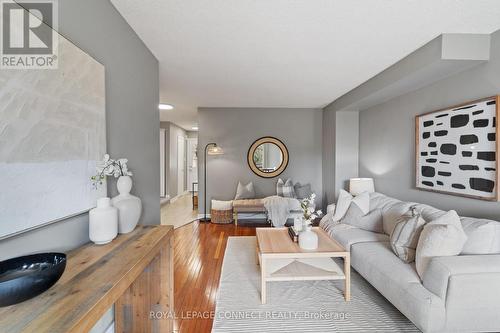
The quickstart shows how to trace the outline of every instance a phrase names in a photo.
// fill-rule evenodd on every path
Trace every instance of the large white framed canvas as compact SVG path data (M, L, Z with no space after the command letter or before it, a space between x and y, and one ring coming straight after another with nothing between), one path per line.
M106 196L106 185L100 186L97 190L93 188L90 179L95 172L96 163L102 158L106 150L105 127L105 71L103 66L64 37L59 35L59 69L43 70L0 70L0 239L85 212L94 207L97 198Z
M427 113L416 117L416 187L419 189L457 195L486 200L499 200L498 177L498 165L499 155L497 118L500 114L499 110L500 96L490 97Z

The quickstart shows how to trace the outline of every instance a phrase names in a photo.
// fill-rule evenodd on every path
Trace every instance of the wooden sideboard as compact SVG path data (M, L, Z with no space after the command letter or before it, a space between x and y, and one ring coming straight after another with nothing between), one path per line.
M115 305L115 332L173 332L173 226L138 226L133 232L119 236L109 244L101 245L87 244L68 253L66 270L59 281L51 288L42 294L30 300L8 307L0 308L0 332L34 332L38 333L81 332L88 332L113 304ZM150 317L151 312L162 312L163 316Z

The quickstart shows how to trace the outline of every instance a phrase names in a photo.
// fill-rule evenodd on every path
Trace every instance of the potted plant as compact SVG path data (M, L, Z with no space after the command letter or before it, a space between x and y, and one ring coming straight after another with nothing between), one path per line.
M299 234L299 245L302 249L313 250L318 247L318 237L316 233L312 229L312 224L316 218L322 215L322 210L315 210L315 199L316 195L314 193L308 198L304 198L301 202L303 225L302 231Z

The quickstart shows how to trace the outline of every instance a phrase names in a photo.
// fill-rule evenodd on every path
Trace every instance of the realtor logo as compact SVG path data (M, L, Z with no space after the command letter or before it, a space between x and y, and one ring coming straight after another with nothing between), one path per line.
M28 2L20 1L15 2L11 0L0 0L2 21L1 28L1 57L0 68L5 69L53 69L57 68L57 41L58 35L55 29L57 21L56 3L51 0L32 0Z

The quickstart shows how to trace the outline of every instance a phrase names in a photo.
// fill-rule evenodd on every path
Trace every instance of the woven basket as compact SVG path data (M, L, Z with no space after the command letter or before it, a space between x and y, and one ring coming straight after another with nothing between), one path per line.
M211 209L211 221L212 223L223 224L228 224L233 222L233 211L232 209L228 210L217 210Z

